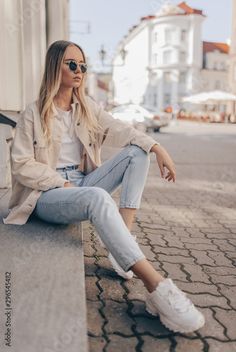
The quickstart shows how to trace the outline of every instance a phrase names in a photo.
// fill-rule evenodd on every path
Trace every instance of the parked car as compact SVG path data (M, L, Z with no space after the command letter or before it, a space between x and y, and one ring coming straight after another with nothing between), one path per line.
M151 119L153 115L149 111L138 105L134 104L123 104L125 105L120 105L112 109L110 112L113 116L116 119L120 119L120 120L128 123L131 124L136 128L140 130L146 131L146 120Z
M155 110L149 109L148 110L152 117L145 120L146 126L146 130L147 132L151 131L158 132L162 126L163 127L168 126L170 121L172 117L172 114L169 112L156 112Z

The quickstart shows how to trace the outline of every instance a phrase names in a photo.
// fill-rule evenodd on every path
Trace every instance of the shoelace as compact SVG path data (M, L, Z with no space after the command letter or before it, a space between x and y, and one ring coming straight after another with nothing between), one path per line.
M178 289L172 290L170 289L168 292L168 300L169 304L178 312L181 313L183 313L189 310L189 309L192 305L192 302L187 298L185 293L181 291L177 288Z

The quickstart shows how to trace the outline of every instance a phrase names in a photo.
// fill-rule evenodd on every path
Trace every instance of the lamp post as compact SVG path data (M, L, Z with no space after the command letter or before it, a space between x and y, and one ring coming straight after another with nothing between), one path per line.
M101 45L101 48L99 52L99 55L103 66L115 67L124 66L126 57L127 55L127 50L123 49L125 48L123 46L122 48L119 53L120 53L121 58L122 60L122 64L117 65L111 64L107 64L106 65L105 60L107 56L107 53L104 47L104 45Z

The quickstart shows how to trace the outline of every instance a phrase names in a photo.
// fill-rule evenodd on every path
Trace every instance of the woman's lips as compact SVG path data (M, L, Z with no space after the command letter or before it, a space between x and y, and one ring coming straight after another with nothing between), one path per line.
M76 77L72 79L76 80L81 80L81 78L79 77Z

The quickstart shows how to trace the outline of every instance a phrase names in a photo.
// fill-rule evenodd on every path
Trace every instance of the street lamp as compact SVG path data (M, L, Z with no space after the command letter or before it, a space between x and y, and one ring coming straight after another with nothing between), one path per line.
M119 66L123 66L125 63L125 59L127 55L127 50L125 50L123 46L121 50L120 51L120 55L122 60L122 64L117 65L111 64L105 64L105 62L104 62L107 56L107 53L105 49L104 50L104 45L101 45L101 48L99 52L99 55L103 66L115 67Z

